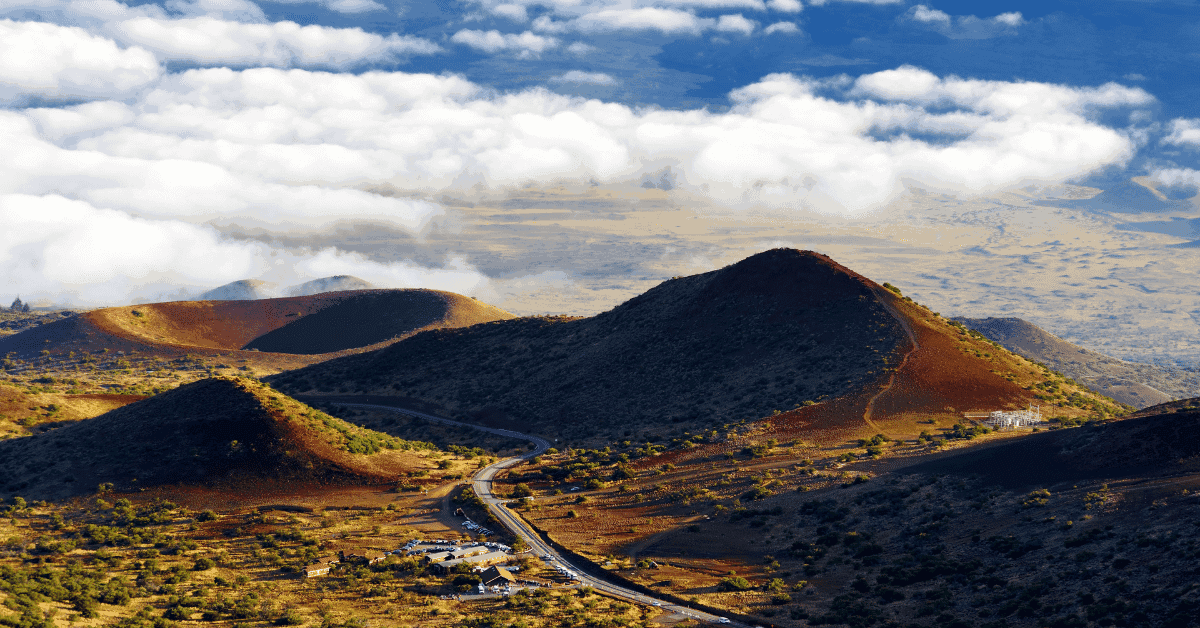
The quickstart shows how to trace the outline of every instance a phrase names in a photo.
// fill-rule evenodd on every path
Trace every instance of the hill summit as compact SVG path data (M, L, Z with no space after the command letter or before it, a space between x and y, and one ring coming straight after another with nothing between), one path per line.
M202 301L213 300L253 300L273 297L278 295L279 289L278 285L271 282L254 279L245 279L232 282L209 290L200 295L198 299Z
M298 357L376 348L425 329L461 326L514 317L506 311L459 294L425 289L372 289L272 299L220 301L189 301L147 304L99 309L47 324L0 339L0 353L27 359L46 351L58 355L72 352L121 351L168 357L194 353L218 353L239 352L238 357L263 360L262 351L297 356L286 364L290 366L309 364L316 360Z
M390 394L431 401L451 410L520 423L604 426L690 421L711 414L753 419L837 394L876 379L909 348L906 332L881 299L881 288L822 254L777 248L713 272L669 280L612 310L590 318L525 318L418 335L380 351L276 376L272 381L289 392Z
M0 442L0 492L48 499L93 490L101 483L112 483L119 491L167 483L217 483L253 479L319 483L394 478L399 468L394 451L412 448L413 444L336 419L287 397L252 379L220 377L202 380L101 415L42 434Z
M1068 382L1049 381L1054 375L902 296L897 288L879 285L817 252L776 248L708 273L670 279L609 311L588 318L544 317L497 321L467 328L425 331L378 351L342 358L268 378L277 387L297 396L365 395L399 397L463 419L557 434L568 439L621 436L639 438L779 415L807 439L818 429L837 440L885 431L884 422L906 421L913 436L932 421L960 421L962 412L1024 408L1035 397L1055 404L1055 411L1070 414L1115 412L1110 400L1102 400Z

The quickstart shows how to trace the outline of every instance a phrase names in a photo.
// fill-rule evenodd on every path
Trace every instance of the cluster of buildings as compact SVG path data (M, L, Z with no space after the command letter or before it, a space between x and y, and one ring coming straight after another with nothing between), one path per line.
M304 576L310 578L328 574L338 564L372 564L383 561L390 555L412 556L419 557L428 566L434 570L443 573L450 573L457 565L466 564L476 570L506 562L512 558L511 547L500 543L489 542L483 543L468 542L464 543L450 540L435 540L431 541L413 540L396 550L384 552L357 550L339 552L337 556L324 557L305 568Z
M486 567L511 560L511 548L497 542L459 544L452 542L440 545L436 543L417 543L406 551L406 556L420 555L423 561L434 570L447 574L463 563L475 568Z
M328 574L334 566L341 564L364 564L368 565L381 562L387 558L390 552L383 552L363 550L354 550L350 551L339 551L336 556L328 556L319 558L316 563L306 566L304 572L304 577L309 578Z
M1010 429L1022 427L1032 427L1043 423L1039 407L1030 406L1028 409L1012 411L992 411L982 423L997 429Z

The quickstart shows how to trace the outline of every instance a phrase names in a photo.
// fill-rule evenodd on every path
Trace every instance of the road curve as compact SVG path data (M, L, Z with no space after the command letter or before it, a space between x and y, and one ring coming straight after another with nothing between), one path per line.
M551 447L549 441L539 437L502 429L492 428L451 420L420 412L383 405L346 403L338 402L342 406L386 410L445 424L467 427L498 435L530 441L535 444L535 449L523 455L500 460L477 471L470 482L475 493L486 505L488 509L510 532L524 540L535 556L548 557L550 563L555 563L575 573L580 583L614 597L635 603L660 608L668 612L676 613L714 624L720 623L720 617L698 610L670 603L608 582L592 576L567 560L546 542L522 519L505 506L505 500L496 497L492 490L492 482L498 472L543 453ZM751 628L739 622L728 620L722 625Z

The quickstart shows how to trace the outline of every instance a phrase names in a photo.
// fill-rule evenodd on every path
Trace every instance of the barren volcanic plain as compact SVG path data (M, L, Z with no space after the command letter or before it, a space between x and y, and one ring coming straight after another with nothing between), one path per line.
M516 317L466 297L441 292L367 290L255 301L146 304L61 317L0 339L7 375L0 404L8 430L0 444L0 597L0 623L11 626L224 627L307 625L335 628L410 626L504 627L696 625L686 607L760 626L1197 626L1200 608L1193 561L1200 556L1197 400L1174 401L1138 412L1024 356L820 254L775 248L718 270L669 280L595 317ZM511 544L516 578L537 586L509 596L475 596L482 574L464 568L442 573L418 557L393 554L371 563L350 559L394 550L412 539L470 539ZM467 486L477 469L526 451L528 458L499 472L491 490L577 569L672 604L673 611L580 587L524 548ZM1036 408L1042 421L1032 428L996 430L981 422L988 412ZM298 577L308 566L341 550L348 557L325 575ZM506 429L551 441L543 452Z

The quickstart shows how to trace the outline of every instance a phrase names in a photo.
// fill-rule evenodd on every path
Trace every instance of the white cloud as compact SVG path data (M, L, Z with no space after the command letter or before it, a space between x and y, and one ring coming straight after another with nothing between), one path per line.
M524 290L569 282L560 274L544 274L497 282L490 279L460 257L451 256L443 268L429 268L407 260L387 263L370 260L359 254L328 247L317 251L280 249L256 242L230 241L208 226L170 220L149 220L55 195L0 194L0 219L8 228L0 233L0 280L11 290L30 297L80 305L103 305L194 296L206 289L244 278L261 278L284 286L331 275L351 274L384 288L432 288L501 301Z
M571 29L571 24L564 21L555 21L548 15L542 15L535 19L532 24L532 28L538 32L558 34L569 32Z
M698 34L715 24L715 20L698 17L690 12L652 7L644 7L635 9L614 9L602 10L586 14L574 20L573 25L576 29L584 32L630 30L656 30L665 34Z
M188 285L227 282L258 273L262 268L256 263L256 247L223 242L212 228L172 221L166 222L136 218L119 211L99 209L87 203L54 195L38 196L10 194L0 196L0 219L8 226L0 235L0 263L5 283L26 294L73 292L77 302L96 303L123 296L143 285L157 282Z
M526 22L529 18L525 6L517 4L500 4L491 9L493 14L518 22Z
M1153 170L1149 176L1150 180L1156 184L1156 189L1171 198L1179 199L1183 198L1194 197L1200 192L1200 171L1187 168L1168 168Z
M1130 73L1123 76L1124 79L1131 81L1144 81L1148 79L1145 75L1138 73Z
M604 8L594 9L590 6L577 17L557 20L547 14L534 19L532 23L532 29L542 33L561 34L574 31L588 33L622 31L657 31L666 35L699 35L706 31L713 31L751 35L757 27L757 23L740 14L730 14L712 18L700 17L691 11L655 6L632 8ZM740 7L763 10L767 7L760 2L743 2L739 0L720 0L704 1L680 0L659 3L685 7L710 9L715 8Z
M608 74L600 73L590 73L577 70L573 70L550 79L551 82L562 83L571 83L607 86L615 85L619 82Z
M135 18L110 24L105 28L119 40L154 51L160 58L200 64L231 64L237 66L257 66L331 68L346 69L372 62L395 61L409 55L437 53L442 48L427 40L411 36L392 34L385 37L355 28L333 28L315 25L302 26L289 21L259 24L235 22L206 17L173 20Z
M0 0L0 15L14 15L23 17L28 14L40 15L44 20L64 25L96 27L106 23L141 17L164 19L187 17L206 17L245 22L266 22L265 14L257 4L246 0L168 0L162 5L149 3L132 6L113 0Z
M463 257L451 257L444 268L432 269L420 266L410 261L395 263L383 263L371 260L360 254L328 248L309 256L295 264L295 270L302 275L315 278L339 275L351 275L365 280L377 286L399 288L430 288L477 296L494 293L488 278L473 267Z
M596 47L590 45L583 42L574 42L567 47L567 51L576 55L584 55L592 52L596 50Z
M545 50L557 47L560 42L556 38L540 36L528 31L518 34L503 34L496 30L485 31L464 29L457 32L451 37L451 41L493 54L502 51L509 51L532 55L539 54Z
M800 12L803 8L803 6L799 0L768 0L768 6L774 11L793 13Z
M814 6L823 6L831 2L839 2L863 4L878 5L902 4L905 0L809 0L808 3Z
M493 188L536 182L593 179L607 185L634 185L670 164L675 189L733 207L772 207L855 213L888 203L910 183L928 189L969 196L1034 181L1061 181L1128 160L1138 145L1127 133L1100 122L1103 108L1141 109L1154 100L1145 91L1113 84L1084 88L1029 82L982 81L938 76L913 67L833 80L772 75L732 93L730 111L643 109L555 94L542 88L497 95L459 77L398 73L333 74L292 69L200 69L169 75L124 102L99 102L71 107L0 112L0 194L11 207L69 206L77 215L120 216L133 232L151 222L169 232L163 239L191 237L230 259L250 259L217 280L215 272L193 282L210 286L249 276L259 253L213 248L224 243L197 235L204 224L235 224L277 232L323 230L342 221L380 221L419 234L445 209L425 199L479 184ZM9 243L5 259L20 259L28 248L70 241L66 232L30 227L29 233L49 233L35 244ZM135 269L114 252L112 276L155 278L169 271ZM51 286L37 268L20 265L15 282ZM355 259L333 250L317 273ZM382 182L401 192L389 197L358 189ZM578 70L559 79L604 81ZM387 273L369 265L352 274L377 282L369 272ZM113 284L111 294L132 294L134 287ZM297 267L305 256L286 258ZM1190 122L1178 125L1183 139Z
M74 139L91 133L125 125L133 121L135 117L132 109L126 104L112 101L97 101L70 107L40 108L25 110L26 115L35 121L41 136L52 142L61 142L69 138Z
M90 34L82 28L64 27L46 23L0 20L0 102L10 103L32 97L53 100L71 100L125 96L157 79L162 71L157 59L148 51L138 47L122 48L109 39Z
M983 39L1006 35L1015 35L1018 27L1026 23L1020 11L1004 13L988 18L980 18L972 15L962 16L952 16L945 12L923 5L915 5L897 19L913 23L938 32L952 39Z
M349 14L353 14L377 11L386 10L386 6L374 0L273 0L273 1L286 4L318 4L332 11Z
M1016 27L1025 23L1023 16L1020 12L1009 12L994 16L990 19L1000 24L1004 24L1011 27Z
M799 28L794 22L777 22L764 28L764 34L769 35L776 33L793 34L801 32Z
M732 9L741 8L762 11L766 11L766 6L762 0L658 0L653 4L668 6L693 7L703 9ZM780 2L781 0L773 0L773 2ZM785 4L789 0L782 0Z
M163 5L169 10L187 17L212 17L231 20L252 21L262 21L266 19L264 13L258 5L248 0L167 0ZM83 0L80 4L85 4L87 0ZM105 3L112 0L100 0Z
M420 233L443 208L428 201L377 196L355 189L297 182L316 179L323 168L325 180L371 165L349 150L337 146L301 145L288 149L275 144L233 146L229 141L201 143L190 140L185 129L175 126L176 136L133 129L130 125L154 123L170 126L172 121L140 112L92 103L67 110L31 110L25 115L0 112L0 139L8 149L0 154L0 192L39 195L57 194L109 209L117 209L141 216L264 227L279 231L324 228L342 220L381 220L413 233ZM70 149L52 144L49 139L68 140L82 129L89 135ZM38 126L51 131L43 136L38 131ZM185 111L165 112L166 118Z
M397 63L412 55L434 54L442 50L437 44L422 38L394 33L386 36L366 32L359 28L338 28L316 25L303 26L289 21L269 23L258 6L245 0L199 0L195 2L169 1L166 6L173 14L154 4L130 7L114 0L71 0L65 3L46 0L15 0L0 5L0 14L19 14L27 10L43 15L48 21L86 26L93 37L105 37L126 48L151 51L159 61L178 61L199 65L264 66L348 69L372 63Z
M948 13L922 5L915 5L909 12L909 16L912 20L928 24L935 24L940 26L949 27L951 23L951 18Z
M748 36L753 33L758 24L754 21L750 20L740 14L720 15L715 28L719 31L739 33Z
M1028 179L1057 180L1128 159L1135 145L1127 136L1088 118L1096 107L1133 107L1153 101L1144 91L1111 84L1095 88L943 78L907 67L860 77L844 87L778 74L733 93L735 109L719 114L702 111L636 111L619 104L574 100L537 90L484 98L477 87L454 77L374 73L355 76L263 69L250 71L202 70L188 72L147 95L134 122L81 140L79 147L129 158L212 163L224 171L274 181L384 181L434 192L465 176L494 185L516 184L529 180L571 178L617 181L638 177L642 163L673 163L693 188L705 182L712 197L729 203L818 204L855 211L888 201L909 178L935 188L967 192L992 190ZM253 216L265 199L221 191L219 203L238 202ZM232 190L236 184L214 174L199 185ZM140 196L114 192L105 202L130 204ZM932 143L910 138L909 134L937 135ZM207 195L189 191L188 203L199 203ZM155 176L173 182L169 172Z
M1179 118L1172 120L1170 127L1171 133L1161 141L1167 144L1200 148L1200 119L1192 119Z

